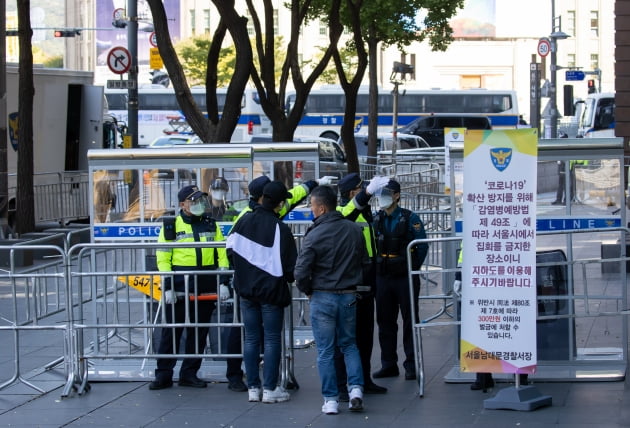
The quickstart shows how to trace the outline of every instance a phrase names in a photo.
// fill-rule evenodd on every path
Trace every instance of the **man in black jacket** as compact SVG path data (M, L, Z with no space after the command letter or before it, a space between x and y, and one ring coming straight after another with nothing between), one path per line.
M277 214L284 205L285 200L291 196L282 182L274 181L264 187L262 204L255 207L253 212L245 215L235 224L228 238L226 246L231 253L234 270L234 287L240 298L245 337L243 351L249 395L249 401L262 401L266 403L280 402L289 400L290 396L282 387L278 386L279 369L281 354L281 336L284 317L284 308L292 302L289 283L294 281L293 272L297 255L297 251L293 236L288 226L280 221ZM259 374L259 360L261 337L264 333L264 365L262 386Z
M339 397L334 360L335 348L339 348L343 352L348 379L349 411L361 411L363 407L363 377L360 354L356 344L356 317L357 287L362 285L363 266L370 263L366 253L362 229L356 224L344 218L342 214L336 210L336 194L329 186L320 186L311 191L311 207L315 220L305 235L295 269L296 286L309 297L312 329L318 352L317 364L322 384L322 394L325 400L321 411L327 414L337 414Z

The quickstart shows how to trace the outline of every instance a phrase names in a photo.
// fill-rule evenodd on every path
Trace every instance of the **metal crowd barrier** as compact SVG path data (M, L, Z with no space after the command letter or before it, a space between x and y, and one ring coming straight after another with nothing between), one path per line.
M33 174L33 179L35 218L37 222L55 222L62 225L74 220L89 218L88 173L79 171L66 171L62 172ZM9 195L15 195L17 187L17 174L9 174Z
M71 306L70 324L72 329L70 373L62 395L67 397L74 388L80 395L89 389L88 380L152 380L155 358L173 358L171 354L158 354L153 341L157 336L154 331L160 328L191 327L198 334L198 328L205 327L215 332L216 343L207 345L206 349L195 349L194 353L177 354L176 358L197 357L204 358L199 377L221 381L225 380L225 358L242 358L242 353L229 355L225 349L225 338L222 330L232 328L242 329L243 324L239 320L238 297L232 300L232 317L228 320L225 313L219 309L219 301L215 310L217 319L210 322L192 322L192 314L198 314L198 300L191 300L185 323L165 323L160 289L156 285L173 275L208 276L218 281L220 275L233 274L233 271L201 271L163 272L145 268L145 253L157 248L196 247L224 247L226 242L198 243L119 243L80 244L71 248L68 257L78 261L68 270L71 286ZM292 337L283 342L281 372L281 384L288 387L298 387L293 371ZM285 328L284 337L293 330L292 307L285 314ZM195 281L189 281L188 285L191 292L196 289ZM217 297L207 296L203 298L212 299Z
M13 351L14 357L12 373L7 369L2 373L10 373L11 377L0 384L0 391L16 383L20 383L41 393L50 388L51 382L43 382L40 387L30 380L38 374L49 372L53 379L64 377L65 373L61 375L51 372L59 365L70 360L69 349L65 345L70 334L71 327L68 321L66 282L64 267L67 263L64 250L57 245L15 245L1 249L0 254L7 264L0 268L0 287L8 298L0 299L0 334L4 345ZM37 353L36 362L23 358L27 354ZM24 340L27 335L30 343L23 347Z
M532 380L563 381L597 381L624 380L627 362L627 321L625 316L630 314L627 304L626 266L630 266L630 257L624 255L606 258L592 242L605 243L602 237L611 234L618 237L621 231L627 237L630 232L628 228L608 228L554 232L539 232L537 259L537 331L538 367ZM424 266L415 272L409 264L410 296L413 296L412 279L418 275L422 280L419 300L412 305L419 316L413 327L413 334L419 397L424 395L425 377L422 337L422 328L452 329L453 337L457 338L460 323L458 309L448 312L446 308L457 308L461 293L452 287L457 271L457 254L462 236L438 236L412 241L408 247L408 256L412 247L423 242L429 243L430 251ZM444 377L447 382L471 382L473 374L459 372L459 359L456 366ZM427 283L442 287L442 293L432 294L427 291ZM510 375L494 375L499 379L511 380ZM544 257L552 253L559 253L561 258ZM564 257L565 250L569 257Z

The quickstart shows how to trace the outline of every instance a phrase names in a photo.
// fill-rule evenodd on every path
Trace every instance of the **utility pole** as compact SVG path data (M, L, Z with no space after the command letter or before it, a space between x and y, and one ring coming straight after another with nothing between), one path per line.
M393 96L393 115L392 126L393 126L392 133L392 160L394 169L392 174L396 175L396 153L398 142L397 134L398 122L398 113L399 85L405 82L407 74L413 74L414 70L414 67L410 65L398 62L394 62L392 72L390 76L390 82L394 85Z
M128 23L127 28L128 48L131 59L131 66L128 72L129 85L128 94L128 133L131 139L130 147L137 148L139 140L138 135L138 111L139 107L137 83L138 83L138 23L137 0L128 0Z
M559 115L557 107L557 72L558 68L557 63L557 41L565 39L569 37L567 34L561 31L561 17L555 17L555 0L551 0L552 26L552 32L550 35L551 47L550 58L551 56L550 73L550 122L550 138L557 138L557 132Z

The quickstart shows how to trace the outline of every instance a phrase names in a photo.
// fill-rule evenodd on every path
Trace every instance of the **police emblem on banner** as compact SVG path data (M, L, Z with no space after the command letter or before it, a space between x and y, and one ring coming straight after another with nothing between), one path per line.
M18 112L13 112L8 115L9 124L9 139L12 147L16 152L18 149L18 137L19 133L18 120Z
M496 169L501 172L506 169L509 165L511 161L512 155L512 148L494 148L490 150L490 156L493 164Z

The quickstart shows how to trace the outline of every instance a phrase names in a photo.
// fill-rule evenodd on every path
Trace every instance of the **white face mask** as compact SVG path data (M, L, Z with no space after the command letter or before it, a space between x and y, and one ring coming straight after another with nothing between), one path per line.
M201 216L205 211L205 205L202 201L197 203L191 204L189 209L191 213L192 214L196 216Z
M212 190L211 194L213 200L223 200L226 194L226 192L222 190Z
M380 209L386 209L393 205L393 197L390 195L386 195L382 194L382 195L378 197L378 205Z

